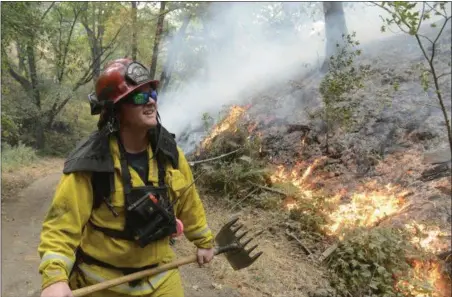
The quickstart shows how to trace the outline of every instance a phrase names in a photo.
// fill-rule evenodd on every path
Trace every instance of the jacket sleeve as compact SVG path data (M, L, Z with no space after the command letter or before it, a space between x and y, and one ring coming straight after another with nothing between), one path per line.
M61 281L67 281L75 261L75 252L79 245L81 238L83 228L90 216L92 207L92 195L91 182L88 174L80 173L72 173L62 176L55 192L53 200L43 223L38 250L41 260L39 267L39 272L42 276L42 289L43 289L54 283Z
M191 169L182 150L178 147L179 153L179 170L184 176L185 180L184 187L178 191L182 194L175 206L176 206L176 217L181 220L184 226L184 234L187 239L195 244L199 248L213 248L213 235L208 225L203 205L196 188L195 184L192 184L194 180ZM191 187L186 190L187 186Z

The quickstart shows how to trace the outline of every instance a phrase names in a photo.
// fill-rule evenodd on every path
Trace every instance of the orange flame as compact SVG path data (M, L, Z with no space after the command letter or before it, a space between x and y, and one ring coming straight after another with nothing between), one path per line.
M213 139L218 135L225 131L230 130L234 133L237 129L237 125L236 127L237 122L251 106L252 105L243 106L233 105L230 110L227 116L219 123L212 128L210 135L203 140L201 144L201 148L205 148L209 147Z
M252 133L257 127L258 123L256 122L252 123L252 124L248 126L247 131L248 129L248 133Z
M289 196L289 197L286 198L283 203L284 204L284 208L290 211L294 209L299 209L299 207L295 199L294 198Z
M441 241L441 237L448 235L441 231L438 226L432 226L428 227L425 225L414 222L409 224L405 224L405 226L409 231L413 233L411 240L412 243L419 246L424 250L428 252L435 253L435 254L448 248L447 242Z
M320 161L327 157L321 157L314 160L313 164L306 169L302 175L301 173L301 169L305 164L301 162L297 163L290 172L286 171L285 167L282 165L277 166L277 170L270 176L271 183L277 183L286 182L290 183L296 187L299 187L302 191L304 183L305 185L305 180L311 175L313 171Z
M399 190L398 187L394 187L389 184L382 189L370 190L352 194L350 203L339 205L337 210L330 214L330 218L333 223L326 227L326 232L330 235L341 235L344 230L357 227L372 227L382 219L399 211L405 202L404 196L407 193ZM376 182L366 183L365 187L376 187ZM337 199L341 196L336 196L332 199Z
M433 260L427 261L414 260L411 274L409 277L409 281L405 279L397 281L396 286L398 290L407 294L408 295L418 297L430 296L435 297L443 297L450 296L450 288L448 289L447 283L442 276L441 271L441 267L439 263Z
M345 230L358 227L373 227L384 218L398 213L404 205L407 192L390 184L383 187L379 186L374 181L364 185L364 189L352 194L348 203L339 205L337 209L329 215L331 223L324 228L327 234L342 237ZM440 297L451 296L445 293L446 283L442 277L440 263L433 261L424 262L417 260L413 260L412 276L408 279L396 281L396 288L413 296L425 296ZM306 168L306 163L298 162L289 172L283 165L279 165L274 173L270 177L271 183L290 183L301 191L307 199L313 195L306 181L320 161L327 157L322 157L315 160L311 165ZM413 223L404 225L407 229L418 231L412 237L412 242L426 251L436 253L448 246L440 243L439 238L442 234L438 227L428 228L421 224ZM229 114L219 123L213 127L210 134L201 144L202 149L210 146L213 138L225 131L236 131L238 121L252 105L242 106L233 105L230 109ZM287 197L283 204L286 210L300 209L294 197ZM339 203L341 197L347 193L344 190L328 200ZM257 128L257 123L255 122L248 126L248 132L252 133ZM302 149L306 144L306 136L301 139ZM412 170L407 170L407 174L414 174ZM267 118L268 123L273 118Z

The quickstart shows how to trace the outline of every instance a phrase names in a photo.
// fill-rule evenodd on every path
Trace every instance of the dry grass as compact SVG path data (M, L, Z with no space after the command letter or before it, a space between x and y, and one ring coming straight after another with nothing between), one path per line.
M14 170L2 170L1 185L2 194L1 198L2 202L14 198L18 190L22 189L29 185L35 180L46 175L58 172L62 172L64 160L59 158L42 158L37 161L31 165L24 166L18 167Z
M203 198L209 225L215 234L231 217L238 215L246 230L250 231L248 237L260 230L266 231L252 242L248 247L258 243L258 248L253 252L264 251L263 255L251 266L242 270L234 271L223 256L217 257L212 264L206 267L217 283L236 288L242 296L274 296L297 297L306 296L320 288L326 288L328 285L323 275L324 269L316 266L301 253L296 243L287 241L283 232L268 232L269 226L278 229L283 222L285 216L277 212L270 212L249 207L244 208L238 212L231 212L226 202L213 199L211 196ZM189 255L194 251L193 246L184 239L175 244L179 255Z

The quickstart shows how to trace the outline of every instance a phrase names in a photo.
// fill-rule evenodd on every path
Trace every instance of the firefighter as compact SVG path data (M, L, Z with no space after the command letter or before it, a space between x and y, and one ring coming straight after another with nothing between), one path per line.
M193 176L185 156L174 140L174 136L161 125L157 110L157 93L158 81L151 80L148 70L140 63L127 59L118 59L106 64L95 85L95 92L89 96L92 114L100 114L97 130L75 147L66 159L62 175L43 225L38 249L41 260L38 271L42 276L42 288L41 297L63 297L72 296L71 291L83 287L167 263L176 258L169 241L178 229L178 221L183 223L183 234L196 246L199 265L210 262L214 256L213 235L207 224L204 208L193 183ZM179 270L175 269L160 274L95 293L88 296L166 296L177 297L184 296Z

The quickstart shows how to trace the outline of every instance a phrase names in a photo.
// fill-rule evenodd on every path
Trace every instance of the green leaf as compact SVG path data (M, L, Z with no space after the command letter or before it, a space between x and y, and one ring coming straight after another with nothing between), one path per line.
M372 275L370 271L368 270L363 270L361 273L362 276L366 278L370 278Z
M371 281L369 285L369 287L375 290L378 290L378 283L374 282L376 281Z
M377 272L381 275L385 274L387 272L386 268L382 266L378 266L377 268Z

